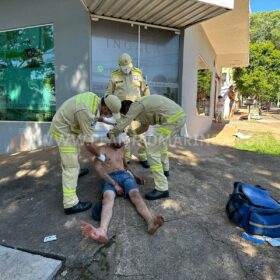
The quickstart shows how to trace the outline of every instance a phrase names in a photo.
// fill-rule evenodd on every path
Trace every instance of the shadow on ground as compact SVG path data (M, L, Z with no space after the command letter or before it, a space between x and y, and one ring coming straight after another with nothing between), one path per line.
M27 152L7 156L0 156L1 173L0 186L0 241L2 245L63 259L64 266L55 279L63 279L166 279L170 280L201 279L280 279L279 257L280 251L267 245L256 245L241 238L242 231L228 221L224 211L228 196L232 191L233 182L238 181L262 185L269 189L276 198L280 200L280 191L279 158L242 151L198 141L194 142L187 140L170 147L171 168L169 181L171 197L165 200L147 201L147 205L156 213L162 213L166 219L164 226L153 236L147 235L145 223L136 213L129 201L122 198L117 199L109 232L110 242L103 246L81 237L79 226L81 220L90 221L97 227L98 223L91 220L90 211L70 216L63 215L59 155L56 147ZM78 194L81 200L90 200L95 202L100 199L101 183L92 169L90 174L79 180ZM131 165L146 178L146 185L140 189L142 194L153 188L153 181L149 170L143 169L134 161ZM43 237L56 233L59 240L43 244ZM83 151L80 165L90 167L89 155Z

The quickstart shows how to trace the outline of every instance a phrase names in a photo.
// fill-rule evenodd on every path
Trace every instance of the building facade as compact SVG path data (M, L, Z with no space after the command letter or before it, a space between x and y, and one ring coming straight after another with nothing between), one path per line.
M248 0L212 0L164 1L154 0L146 1L74 0L24 1L24 6L20 0L2 0L0 14L0 153L12 153L18 151L29 150L53 144L49 135L50 122L57 108L68 98L78 93L89 90L103 96L106 87L112 71L118 67L118 56L125 51L131 55L135 66L141 68L150 89L151 93L165 95L183 106L187 113L188 120L182 135L193 138L204 135L210 128L215 108L214 104L221 85L222 67L246 66L248 62L248 39L249 5ZM98 126L101 133L104 127Z

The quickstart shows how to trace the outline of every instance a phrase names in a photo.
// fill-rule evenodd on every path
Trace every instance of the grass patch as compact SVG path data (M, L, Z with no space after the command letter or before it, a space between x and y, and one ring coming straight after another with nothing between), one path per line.
M235 144L235 148L240 149L238 150L243 150L255 152L262 154L267 154L276 156L280 156L280 142L275 139L272 134L268 132L250 133L247 132L246 134L252 136L250 139L236 139Z

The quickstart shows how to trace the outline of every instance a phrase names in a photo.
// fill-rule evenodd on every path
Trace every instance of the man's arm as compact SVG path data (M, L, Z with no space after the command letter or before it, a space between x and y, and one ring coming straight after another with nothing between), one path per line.
M123 160L124 167L128 172L129 170L135 179L137 183L137 184L142 185L144 185L144 181L143 178L136 174L131 167L127 164L125 156L125 155L124 153Z
M129 110L127 114L119 120L117 120L117 123L115 127L109 131L109 137L118 136L140 113L144 110L144 107L141 103L137 102L136 102L131 105Z
M121 196L124 194L123 189L119 186L117 182L114 181L104 169L101 162L96 158L95 159L93 165L94 165L94 169L95 169L99 177L100 177L105 181L110 184L113 185L116 190L118 195Z
M99 160L104 161L105 159L104 155L102 156L99 150L95 144L93 142L93 136L94 128L92 125L93 120L89 114L86 110L81 110L76 113L76 117L78 121L80 127L82 131L82 139L84 143L86 149L95 156L98 157Z

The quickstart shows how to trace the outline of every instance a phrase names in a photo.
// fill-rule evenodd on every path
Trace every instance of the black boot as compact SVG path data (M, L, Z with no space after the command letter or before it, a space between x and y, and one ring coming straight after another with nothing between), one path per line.
M164 171L164 175L167 177L169 177L169 171Z
M154 200L162 198L166 198L169 197L169 191L159 191L155 189L154 190L150 192L145 194L145 199L150 200Z
M141 164L143 168L150 168L150 166L147 160L143 160L145 161L140 161L140 165Z
M92 204L91 202L77 202L79 203L70 208L65 208L64 211L66 215L74 214L77 213L85 211L91 208Z
M87 168L81 168L78 176L79 178L83 176L84 176L89 173L89 169Z

